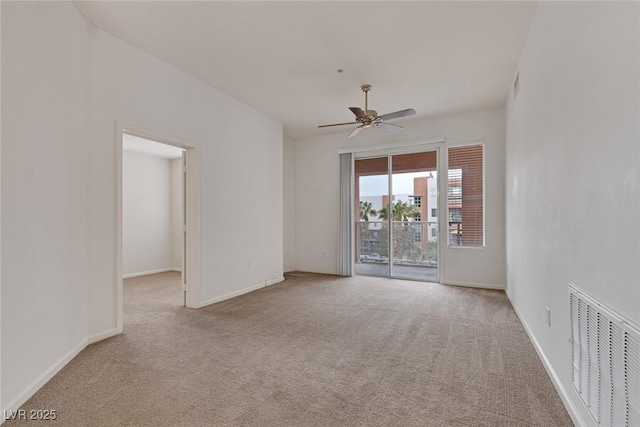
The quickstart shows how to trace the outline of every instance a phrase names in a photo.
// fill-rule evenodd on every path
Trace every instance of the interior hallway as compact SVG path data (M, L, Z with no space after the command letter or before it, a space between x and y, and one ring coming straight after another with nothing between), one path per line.
M181 308L180 273L169 272L125 280L125 333L88 347L25 404L22 409L56 409L59 424L67 426L119 425L174 425L193 426L216 425L305 425L568 426L572 424L539 359L503 292L367 277L343 277L302 273L288 274L285 282L198 310ZM19 425L23 422L9 421L7 425Z

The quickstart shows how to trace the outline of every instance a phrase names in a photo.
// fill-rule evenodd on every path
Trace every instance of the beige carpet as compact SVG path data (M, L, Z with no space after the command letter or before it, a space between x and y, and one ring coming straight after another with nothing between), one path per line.
M58 421L45 423L69 426L224 426L554 426L568 426L572 424L539 359L503 292L364 277L345 278L310 274L288 275L285 282L199 310L180 308L179 273L162 273L125 281L125 333L88 347L24 405L24 409L56 409Z

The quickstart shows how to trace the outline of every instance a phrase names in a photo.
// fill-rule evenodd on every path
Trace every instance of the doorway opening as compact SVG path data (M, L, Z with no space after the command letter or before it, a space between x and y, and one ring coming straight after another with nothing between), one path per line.
M122 333L125 305L129 316L129 308L153 303L153 309L164 306L193 307L198 284L197 270L198 182L196 173L198 155L197 147L130 127L118 126L117 179L117 198L118 204L116 285L118 310L116 314L118 330Z
M416 280L435 282L439 282L438 259L438 152L434 151L356 159L354 164L355 188L355 274Z

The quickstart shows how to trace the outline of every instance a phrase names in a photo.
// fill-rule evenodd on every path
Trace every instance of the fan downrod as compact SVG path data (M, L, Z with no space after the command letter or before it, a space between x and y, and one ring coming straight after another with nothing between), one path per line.
M365 114L369 117L369 120L373 120L377 116L377 112L374 110L369 110L368 107L368 93L372 88L373 87L369 84L362 84L361 89L365 95L365 106L364 110Z

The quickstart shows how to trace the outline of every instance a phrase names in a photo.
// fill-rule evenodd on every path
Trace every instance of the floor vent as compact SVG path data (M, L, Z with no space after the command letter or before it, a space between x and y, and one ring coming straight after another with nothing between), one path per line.
M598 424L602 426L625 427L640 427L640 330L612 310L605 307L587 295L570 286L569 291L570 300L571 334L572 383Z

